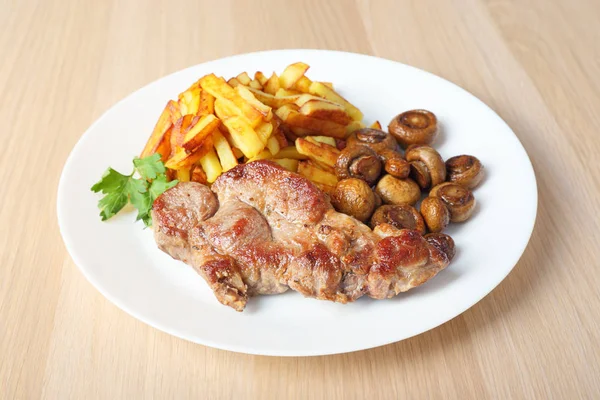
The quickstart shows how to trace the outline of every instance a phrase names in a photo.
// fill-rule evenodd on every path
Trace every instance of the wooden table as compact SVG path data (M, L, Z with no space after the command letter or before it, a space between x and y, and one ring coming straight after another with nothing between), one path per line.
M174 398L274 398L461 398L592 398L600 395L600 229L600 26L600 2L593 0L563 2L559 0L313 1L120 1L68 1L0 0L0 116L3 147L0 172L0 398L97 399ZM469 90L496 110L516 132L532 159L539 184L539 209L536 227L527 250L509 277L480 303L443 326L400 343L346 355L306 358L275 358L236 354L189 343L158 331L130 317L103 298L82 276L65 250L56 223L56 188L63 163L81 134L103 111L132 91L164 75L198 63L238 53L277 48L323 48L365 53L396 60L433 72Z

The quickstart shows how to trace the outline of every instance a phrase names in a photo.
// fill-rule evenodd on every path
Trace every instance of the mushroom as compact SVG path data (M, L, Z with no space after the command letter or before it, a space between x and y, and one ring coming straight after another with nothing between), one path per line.
M436 116L428 110L410 110L398 115L392 120L388 126L389 131L397 140L401 147L406 148L412 144L429 144L433 142L438 133L437 120Z
M420 209L421 214L429 231L435 233L440 232L450 223L450 213L444 202L440 198L430 196L424 199L421 204Z
M461 185L469 189L475 188L481 181L483 179L484 173L483 165L481 163L476 157L468 155L461 155L450 158L446 162L447 178L449 182L453 182Z
M347 140L347 145L362 145L372 148L376 153L380 153L384 150L388 149L394 151L398 151L399 147L397 141L388 133L381 130L369 128L364 128L353 132Z
M445 181L446 177L446 166L442 158L438 152L430 146L424 145L411 145L405 153L406 159L410 164L411 168L411 176L423 190L437 185Z
M371 218L370 223L371 228L373 229L378 225L384 223L389 224L398 229L412 229L417 231L421 234L425 234L425 224L422 217L414 207L404 204L400 205L384 205L376 209Z
M332 205L340 212L350 215L362 222L367 221L375 209L376 201L375 194L365 181L357 178L350 178L338 181L335 190L331 198Z
M447 256L449 263L454 257L456 252L454 240L448 235L441 233L432 233L425 235L425 240L431 245L439 250Z
M450 182L445 182L434 187L430 192L429 196L440 198L447 207L450 213L450 222L461 222L467 220L472 214L474 210L476 202L472 192L468 189L460 185Z
M384 170L389 174L397 178L401 179L408 178L410 171L410 164L403 158L401 154L395 151L388 149L383 149L379 154L381 158L384 163Z
M361 179L372 185L376 182L380 175L382 167L380 159L370 147L354 145L355 146L347 146L340 154L335 165L335 169L338 179L356 178Z
M390 175L384 175L378 183L375 190L381 197L384 203L397 205L398 204L405 204L414 205L420 199L421 193L419 186L412 180L408 178L406 179L397 179Z

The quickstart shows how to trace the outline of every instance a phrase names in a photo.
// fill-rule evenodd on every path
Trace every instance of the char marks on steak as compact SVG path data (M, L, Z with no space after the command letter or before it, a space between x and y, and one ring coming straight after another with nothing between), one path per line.
M384 223L373 230L351 217L335 211L324 194L305 178L282 168L273 162L262 160L238 166L220 176L212 186L212 190L201 184L192 182L180 183L157 198L153 206L152 214L156 242L161 250L193 266L209 285L220 302L239 311L243 310L250 295L282 293L290 288L306 296L344 303L353 301L364 295L379 299L389 298L424 283L449 264L448 256L438 247L431 245L416 231L400 230Z

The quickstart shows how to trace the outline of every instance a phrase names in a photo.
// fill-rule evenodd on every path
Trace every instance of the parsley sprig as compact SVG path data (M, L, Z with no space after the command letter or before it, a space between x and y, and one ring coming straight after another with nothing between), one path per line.
M101 192L105 195L97 202L103 222L115 215L129 202L139 211L136 220L142 220L146 226L152 226L152 221L150 213L154 200L165 191L177 184L178 180L168 181L165 174L166 170L159 153L141 159L137 157L133 158L134 171L129 175L125 175L109 167L98 182L91 187L92 192ZM141 178L134 178L136 171Z

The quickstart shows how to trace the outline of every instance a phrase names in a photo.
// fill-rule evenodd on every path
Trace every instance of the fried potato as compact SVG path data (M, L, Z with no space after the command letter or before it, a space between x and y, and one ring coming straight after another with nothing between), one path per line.
M194 182L197 182L202 184L206 184L208 183L207 179L206 174L202 168L201 165L196 164L192 166L190 180Z
M241 112L235 105L233 102L224 98L216 98L214 104L214 112L217 117L222 120L233 117L239 116L245 120L249 125L250 122Z
M250 162L265 159L270 159L272 155L268 149L264 149L254 157L248 159L247 162Z
M298 173L304 176L313 182L322 184L330 186L335 186L338 181L336 175L319 168L313 164L309 161L300 161L298 164Z
M286 67L285 69L279 78L280 87L284 89L288 89L293 88L295 84L306 72L310 66L301 62L297 62Z
M247 86L250 84L251 80L251 79L247 73L248 72L241 72L236 78L242 85Z
M361 111L332 89L325 85L320 82L313 82L309 88L309 93L317 96L322 97L335 103L342 105L348 114L356 121L362 121L363 115Z
M260 124L255 128L255 131L258 136L263 144L263 146L266 146L269 138L270 138L273 131L273 126L270 122L264 122Z
M167 107L171 116L171 121L174 125L182 116L182 115L179 104L176 102L172 100L170 100L167 105Z
M263 88L262 84L257 80L252 80L248 86L248 88L253 88L258 90L262 90Z
M302 138L298 138L295 143L297 149L299 153L308 156L312 160L319 164L331 167L334 167L341 152L336 148L326 144L317 142L315 143Z
M230 78L227 82L230 86L234 88L242 84L235 78Z
M170 145L171 143L171 149L170 156L174 155L177 151L182 149L182 146L184 142L186 133L188 132L192 125L194 119L196 118L196 123L199 118L189 114L182 116L174 125L171 136Z
M341 105L335 103L317 96L311 95L313 94L304 93L299 95L297 96L299 96L295 102L295 104L299 107L301 107L306 103L313 100L327 102L331 104L336 105L343 108Z
M331 197L334 195L335 191L335 186L332 186L316 182L314 182L312 183L323 192L330 196Z
M209 74L200 79L200 84L203 90L205 90L217 99L223 98L232 102L250 122L253 127L262 121L263 115L250 104L234 89L223 80L217 77L213 74Z
M286 169L292 172L297 172L298 168L298 160L287 158L283 158L279 159L274 159L273 161L277 163Z
M358 121L352 121L351 123L346 126L346 135L348 136L353 132L357 130L362 129L366 127L362 122Z
M264 104L256 99L252 92L247 88L243 86L239 86L235 88L235 89L239 96L249 104L262 115L265 121L270 121L272 118L272 110L269 106Z
M199 106L198 110L197 115L210 114L214 114L214 104L215 100L214 96L205 91L200 92Z
M236 159L240 159L240 158L244 157L244 155L241 151L241 150L236 147L232 147L232 151Z
M290 108L280 111L285 107L282 107L275 112L288 126L294 127L303 128L315 133L316 135L329 136L336 138L346 138L346 126L332 121L318 119L304 115Z
M213 114L209 114L199 117L195 117L189 130L186 132L182 146L188 153L190 153L203 144L206 139L217 129L221 122Z
M201 88L197 87L193 87L179 95L179 101L180 109L183 115L187 114L191 114L193 115L197 114L199 105Z
M310 79L305 76L300 77L294 86L294 89L299 91L303 93L309 93L310 85L311 87L312 82Z
M316 131L298 127L290 127L290 129L295 136L296 136L293 141L295 142L295 140L299 137L306 137L316 135L321 135L321 133Z
M287 146L289 147L281 148L280 151L272 158L279 159L285 158L299 160L304 160L308 159L308 156L299 153L296 147L294 146Z
M294 90L289 90L281 88L275 93L276 98L277 97L287 97L292 96L299 95L302 93Z
M205 154L212 150L213 144L212 136L210 134L201 146L197 148L191 153L186 152L183 148L179 148L171 158L169 158L165 164L166 167L170 169L177 170L184 168L190 168L194 164L200 160Z
M254 157L262 151L265 146L250 124L243 118L239 116L235 116L223 120L223 124L226 126L231 137L231 142L235 147L239 148L246 157L250 158Z
M288 142L286 138L281 126L281 122L279 118L275 116L271 122L273 126L273 130L272 137L275 137L278 142L280 148L283 148L288 146Z
M216 151L222 167L222 171L227 171L232 168L239 164L228 141L218 129L213 132L213 137L214 147Z
M341 105L334 104L330 102L319 100L310 100L301 105L299 112L304 115L324 120L330 120L336 122L345 126L353 120L347 113Z
M324 85L330 88L330 89L334 89L333 84L332 82L320 82Z
M293 104L299 99L299 95L286 96L278 97L256 89L249 87L248 89L254 96L257 100L264 104L268 106L276 109L281 107L287 104Z
M167 160L171 152L171 145L170 143L173 124L172 121L172 113L171 108L173 107L172 103L176 103L172 100L168 102L160 116L140 156L142 158L149 156L156 153L159 153L163 162Z
M379 121L375 121L370 127L372 129L382 130L382 127Z
M273 155L274 156L280 151L281 147L279 143L279 142L275 136L270 136L268 140L266 145L272 156Z
M279 90L280 86L279 82L279 78L276 73L273 73L266 83L264 85L264 91L269 94L274 95Z
M180 181L181 182L186 182L190 181L190 169L186 168L183 168L176 171L176 179Z
M316 144L320 143L329 145L335 148L337 148L336 144L336 140L334 138L325 136L308 136L304 139L311 142Z
M262 85L260 86L265 86L268 79L261 71L257 71L254 75L254 80L256 80Z
M222 167L215 151L211 148L204 156L199 159L199 162L206 175L207 182L210 183L214 182L221 174L223 172Z

